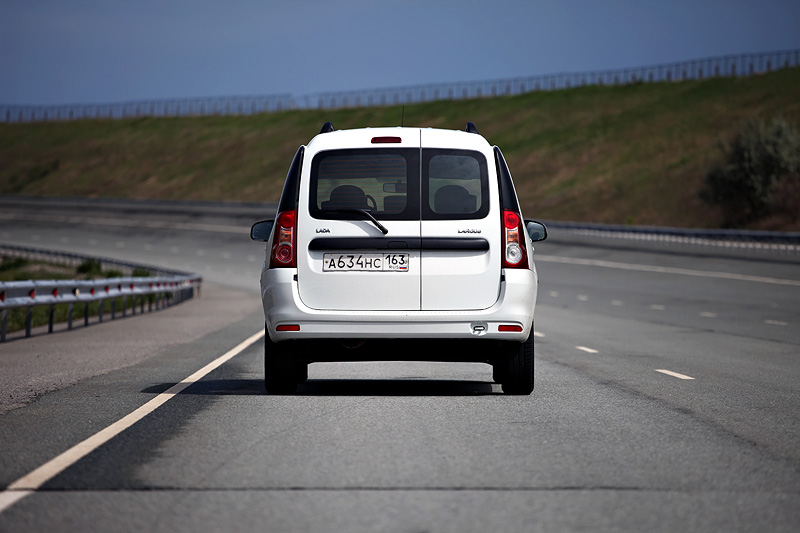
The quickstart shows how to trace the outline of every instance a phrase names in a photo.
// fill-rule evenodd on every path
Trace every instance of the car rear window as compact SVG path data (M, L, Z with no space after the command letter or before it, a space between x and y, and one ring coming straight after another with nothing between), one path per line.
M487 161L480 152L448 149L381 149L332 150L318 153L312 161L309 206L313 218L349 218L345 211L355 209L369 210L378 220L420 220L477 219L487 217L489 210L489 195Z
M313 217L320 218L338 218L338 211L350 209L367 209L378 219L418 219L418 199L419 149L369 149L364 150L344 150L323 152L315 156L312 166L310 198L310 210Z
M474 219L486 217L489 209L487 164L484 156L478 152L455 150L439 150L429 149L423 151L423 218L428 219Z

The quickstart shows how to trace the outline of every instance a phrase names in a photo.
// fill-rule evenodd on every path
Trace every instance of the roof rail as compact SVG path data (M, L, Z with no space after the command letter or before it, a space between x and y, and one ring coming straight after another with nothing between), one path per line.
M325 122L320 131L320 134L334 131L334 128L332 122L328 121L326 122Z
M465 131L470 133L479 134L477 128L473 122L469 121L468 121L466 125Z

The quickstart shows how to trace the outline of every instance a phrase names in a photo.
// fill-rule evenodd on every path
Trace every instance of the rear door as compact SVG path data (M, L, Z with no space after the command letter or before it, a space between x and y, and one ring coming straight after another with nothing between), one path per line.
M497 185L494 166L486 156L489 145L482 137L470 133L450 132L459 136L457 145L466 149L435 148L445 144L438 136L439 132L422 130L421 177L422 248L421 253L421 309L434 311L475 310L490 308L497 300L500 288L501 260L498 242L500 238L500 221Z
M298 276L299 296L308 307L323 310L387 311L420 310L419 130L406 130L391 137L366 137L366 148L353 148L324 150L316 153L301 177L307 185L301 186L298 210Z

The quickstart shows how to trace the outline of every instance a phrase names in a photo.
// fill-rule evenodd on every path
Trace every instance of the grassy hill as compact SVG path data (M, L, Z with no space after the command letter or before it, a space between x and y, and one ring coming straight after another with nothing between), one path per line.
M796 68L748 78L631 85L620 87L587 87L515 96L408 105L405 110L405 125L461 129L471 119L490 143L500 145L510 166L526 216L546 219L693 227L719 227L722 215L697 199L708 167L722 157L716 141L730 138L747 118L781 116L796 124L800 123L800 69ZM145 198L258 202L277 201L294 150L317 133L324 122L331 119L337 129L400 125L400 106L329 111L307 110L238 117L195 117L0 124L0 194ZM784 217L759 222L762 229L799 230L800 222Z

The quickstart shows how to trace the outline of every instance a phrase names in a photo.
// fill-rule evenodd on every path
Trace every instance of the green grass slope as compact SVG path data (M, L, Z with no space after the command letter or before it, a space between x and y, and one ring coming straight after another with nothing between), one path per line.
M800 69L794 68L748 78L631 85L620 87L587 87L515 96L406 105L404 125L460 129L471 119L490 142L500 146L508 160L526 216L546 219L693 227L719 227L722 215L697 199L708 167L722 157L716 141L730 138L747 118L782 116L795 124L800 123ZM339 129L399 125L402 109L398 106L328 111L308 110L238 117L194 117L0 124L0 194L262 202L277 201L288 166L297 147L307 142L328 119ZM775 218L759 222L760 229L800 230L797 220Z

